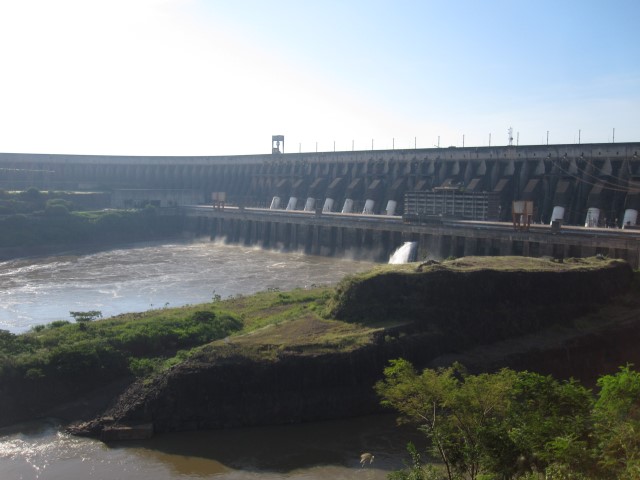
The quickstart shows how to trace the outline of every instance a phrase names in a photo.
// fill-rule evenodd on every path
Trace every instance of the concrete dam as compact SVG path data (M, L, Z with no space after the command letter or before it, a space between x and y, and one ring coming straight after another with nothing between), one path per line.
M640 142L624 143L444 148L306 153L282 153L276 148L271 154L257 155L184 157L155 156L151 157L29 154L0 153L0 189L24 189L32 186L50 190L109 190L122 208L146 201L162 206L209 205L208 209L185 209L194 230L226 237L230 241L302 249L312 253L335 254L348 248L377 250L381 260L405 241L418 241L419 259L427 253L437 256L468 254L502 254L580 256L598 253L627 259L638 266L637 214L640 207ZM213 209L213 203L226 208Z

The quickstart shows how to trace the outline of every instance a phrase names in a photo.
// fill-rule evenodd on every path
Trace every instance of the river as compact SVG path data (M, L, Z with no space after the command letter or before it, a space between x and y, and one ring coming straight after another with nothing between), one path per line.
M320 480L356 478L382 480L391 470L401 468L407 457L405 445L415 434L396 428L392 415L299 425L219 431L163 434L141 443L106 444L90 439L66 435L54 418L0 429L0 480L25 479L65 480L86 479L130 479L153 480L173 479L264 480L281 479ZM35 325L62 319L71 320L69 311L100 310L105 317L127 312L207 302L215 295L225 297L276 288L282 290L336 282L345 275L372 268L373 263L278 252L206 242L139 245L94 253L71 252L52 256L0 262L0 328L20 334ZM358 456L366 451L375 455L374 462L362 468Z
M282 253L251 247L233 246L210 242L137 245L132 248L120 248L88 254L73 252L57 255L0 262L0 328L20 334L35 325L58 320L71 320L69 312L94 310L101 311L104 317L126 312L142 311L169 306L174 307L211 301L215 294L225 298L231 295L248 294L267 289L279 289L284 290L336 282L346 275L371 268L372 263L306 255L299 253Z

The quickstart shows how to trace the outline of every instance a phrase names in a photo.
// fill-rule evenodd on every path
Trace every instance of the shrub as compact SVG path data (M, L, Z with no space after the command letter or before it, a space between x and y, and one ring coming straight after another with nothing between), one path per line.
M210 311L196 311L192 316L192 321L197 322L212 322L216 317L215 313Z
M144 377L150 375L160 367L162 363L162 358L129 358L129 369L134 376L139 377Z
M59 328L65 325L72 323L66 320L58 320L52 322L47 325L50 328Z

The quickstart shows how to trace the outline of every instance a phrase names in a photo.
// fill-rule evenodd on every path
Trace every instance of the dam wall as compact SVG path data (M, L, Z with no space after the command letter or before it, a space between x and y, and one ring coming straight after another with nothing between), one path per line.
M194 190L202 203L209 203L213 192L225 192L227 203L255 207L268 207L276 196L293 210L301 210L313 203L320 203L329 211L342 211L347 203L353 212L403 215L404 193L453 188L466 192L489 192L499 200L498 220L510 220L512 200L526 200L534 202L533 221L548 223L560 214L564 224L581 225L588 220L598 225L609 224L636 223L640 200L640 142L624 143L444 148L222 156L113 156L0 153L0 189L24 189L33 186L45 190L138 189Z

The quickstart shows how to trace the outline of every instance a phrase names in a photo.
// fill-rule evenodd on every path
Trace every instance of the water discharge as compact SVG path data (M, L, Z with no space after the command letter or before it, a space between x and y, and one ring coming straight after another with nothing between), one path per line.
M408 263L415 260L417 246L417 242L406 242L397 249L391 256L388 263L391 264L401 264Z

